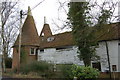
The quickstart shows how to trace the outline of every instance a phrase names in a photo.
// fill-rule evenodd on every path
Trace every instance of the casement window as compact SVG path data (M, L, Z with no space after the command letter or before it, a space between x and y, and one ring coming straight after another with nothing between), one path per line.
M35 55L36 53L36 48L31 48L30 51L30 55Z

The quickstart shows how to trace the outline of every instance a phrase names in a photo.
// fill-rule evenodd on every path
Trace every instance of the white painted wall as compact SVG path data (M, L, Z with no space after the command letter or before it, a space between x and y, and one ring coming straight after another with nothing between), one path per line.
M77 56L78 54L77 53L77 49L78 48L74 47L70 49L58 50L55 49L57 48L50 48L44 49L44 52L40 52L40 50L38 56L38 61L42 60L54 63L59 64L73 64L84 65L82 60L81 62Z
M112 65L116 65L117 67L117 73L118 71L118 42L120 41L116 40L112 40L114 41L107 41L109 53L110 62L111 70L112 72ZM107 55L105 42L100 42L99 44L99 48L95 49L97 50L96 53L97 51L97 55L101 56L100 57L101 66L102 72L105 72L105 70L108 70L108 62Z
M118 70L120 73L120 42L119 40L118 51Z
M79 61L78 56L77 58L78 53L77 55L77 49L75 46L71 49L67 50L57 51L56 48L50 48L44 49L44 53L42 53L39 51L38 57L38 61L42 60L55 63L58 64L71 64L71 63L75 64L84 65L83 62L84 61ZM119 71L118 68L119 66L120 67L120 64L119 65L118 67L118 57L119 56L118 53L118 45L119 41L118 40L114 40L112 41L107 41L108 45L109 53L111 68L111 72L112 70L112 65L116 65L117 67L117 72L120 72L120 68L119 67ZM96 52L99 57L100 55L101 68L102 72L105 72L105 70L108 70L108 62L106 48L105 42L99 42L99 48L96 48ZM119 46L119 50L120 52L120 48Z

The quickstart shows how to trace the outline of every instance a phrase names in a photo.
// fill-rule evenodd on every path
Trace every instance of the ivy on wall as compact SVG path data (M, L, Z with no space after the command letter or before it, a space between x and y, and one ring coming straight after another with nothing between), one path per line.
M22 47L21 49L20 60L21 65L22 64L26 64L27 60L27 52L26 52L24 47Z

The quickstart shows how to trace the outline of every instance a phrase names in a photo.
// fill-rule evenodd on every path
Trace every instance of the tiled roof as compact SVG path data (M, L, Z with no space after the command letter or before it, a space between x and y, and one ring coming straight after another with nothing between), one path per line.
M116 22L118 23L114 23L105 25L106 26L102 28L102 29L97 32L96 31L96 36L98 41L111 40L116 40L120 39L120 22Z
M27 12L31 14L28 14L26 19L23 25L22 30L21 41L21 45L30 45L39 46L39 38L38 33L34 22L33 15L32 17L31 12L28 12L31 10L27 10L29 11ZM19 44L19 35L14 45L15 46Z
M73 37L71 32L64 32L66 33L62 33L51 36L47 37L47 38L40 36L40 48L52 48L56 47L69 46L74 45ZM49 39L53 38L52 39L52 40Z
M43 36L43 33L45 37L51 36L52 34L49 24L44 24L43 27L42 32L41 30L40 36Z
M45 37L40 36L40 48L52 48L57 47L68 46L75 45L75 41L74 43L72 32L64 32L66 33L62 33L45 38ZM108 25L104 25L106 26L100 29L100 30L96 32L96 38L97 36L96 40L100 41L109 40L115 40L120 39L120 23L119 22L117 23L113 23ZM51 37L55 38L51 41L47 41L48 38L50 38Z
M74 43L72 32L67 32L54 35L52 35L52 33L50 29L49 24L44 24L43 28L41 32L40 36L38 36L37 30L35 25L33 17L30 11L31 11L29 7L28 12L28 14L26 19L22 28L22 32L21 45L27 45L36 46L40 46L40 48L52 48L57 47L68 46L75 45L75 41ZM103 27L96 32L96 37L98 37L94 40L100 41L109 40L113 40L120 39L120 22L116 23L114 23L105 25L105 27ZM19 44L19 35L14 45L15 46ZM44 33L44 35L41 34Z

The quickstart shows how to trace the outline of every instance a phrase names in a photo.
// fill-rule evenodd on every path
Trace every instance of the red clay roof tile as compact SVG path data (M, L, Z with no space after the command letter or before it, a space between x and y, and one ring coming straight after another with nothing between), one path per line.
M23 25L22 30L21 41L21 45L30 45L39 46L39 38L38 34L34 21L33 16L29 15L27 15L27 17ZM15 46L19 44L19 35L14 45Z

